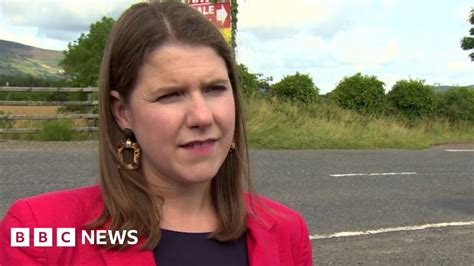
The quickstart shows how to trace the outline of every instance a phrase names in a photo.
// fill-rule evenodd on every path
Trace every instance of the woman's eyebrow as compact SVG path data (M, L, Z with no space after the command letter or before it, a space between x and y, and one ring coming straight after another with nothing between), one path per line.
M183 90L183 87L179 86L163 86L165 87L161 87L154 89L153 88L153 93L157 93L164 94L175 92L181 90Z
M210 86L213 85L226 85L230 84L230 83L229 79L224 79L220 78L218 79L214 79L207 82L202 83L201 86L204 87Z
M160 87L153 89L153 93L169 93L181 90L185 89L184 88L184 87L177 85L172 85L170 86L166 86ZM229 85L230 83L231 82L227 79L224 79L220 78L218 79L214 79L206 82L202 82L201 85L202 88L215 85Z

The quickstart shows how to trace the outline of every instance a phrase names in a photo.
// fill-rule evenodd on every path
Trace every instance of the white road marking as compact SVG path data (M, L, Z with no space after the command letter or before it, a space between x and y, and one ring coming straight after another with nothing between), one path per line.
M474 149L445 149L445 151L450 152L474 152Z
M336 238L349 237L367 235L372 235L391 232L411 231L428 229L429 228L440 228L444 227L463 226L474 225L474 221L468 221L466 222L452 222L446 223L430 224L415 226L408 226L388 228L384 228L372 230L363 231L347 232L340 232L328 235L309 235L310 240Z
M415 175L418 173L414 172L397 172L399 173L393 172L395 173L359 173L341 174L331 174L330 176L335 177L339 177L356 176L380 176L399 175Z

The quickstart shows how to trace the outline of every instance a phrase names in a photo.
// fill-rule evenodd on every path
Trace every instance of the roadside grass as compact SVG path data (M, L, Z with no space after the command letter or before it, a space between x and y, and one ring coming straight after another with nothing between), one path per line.
M305 106L274 99L267 99L256 97L246 100L244 107L250 147L255 148L282 149L371 149L386 148L415 149L427 148L434 144L449 143L474 143L474 124L454 124L441 120L432 120L420 121L414 124L386 117L365 117L351 111L345 110L333 104L323 102L317 105Z
M71 141L73 132L72 127L72 121L68 120L53 120L51 121L47 121L42 124L41 130L38 135L40 141Z
M420 149L429 147L436 144L451 143L474 143L474 124L464 123L454 124L444 120L427 120L412 122L384 116L380 117L373 117L363 116L357 113L343 109L327 101L323 101L315 105L309 105L297 104L272 98L263 98L255 96L244 100L244 111L250 147L260 149L374 149L383 148ZM41 128L40 133L0 134L1 139L48 141L89 140L89 132L73 132L71 127L84 126L88 123L84 120L19 121L15 123L0 120L0 128L14 127ZM11 113L41 113L39 108L29 109L25 108L21 111L17 110L3 109L3 112ZM98 132L94 132L91 139L98 139ZM51 114L52 109L40 110ZM54 112L58 112L57 106Z
M86 119L70 120L19 120L15 121L11 120L0 119L0 128L4 129L13 128L40 128L40 132L34 133L14 133L0 134L0 140L12 140L35 141L72 141L89 140L89 132L76 132L72 130L72 127L83 127L88 125ZM42 107L44 106L32 107L13 106L9 107L4 107L0 109L0 114L54 114L58 113L58 107ZM98 139L98 134L93 131L91 139Z
M72 131L72 127L86 127L88 124L87 119L61 120L15 120L17 121L0 119L0 128L39 128L42 130L37 133L26 133L4 134L0 134L0 140L13 140L36 141L72 141L89 140L89 132L78 132ZM75 111L67 110L64 108L56 106L0 106L0 114L33 114L52 115L60 113L72 113ZM98 134L93 131L91 139L98 139ZM25 99L24 95L18 95L24 98L15 98L15 100L31 100L29 99Z

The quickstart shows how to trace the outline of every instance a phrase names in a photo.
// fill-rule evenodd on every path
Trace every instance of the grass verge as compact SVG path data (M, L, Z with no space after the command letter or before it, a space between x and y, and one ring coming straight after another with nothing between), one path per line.
M373 149L384 148L420 149L429 147L434 144L449 143L474 143L474 124L453 124L443 120L434 120L419 121L414 124L387 117L365 117L351 111L345 110L333 104L323 103L316 105L305 106L273 99L265 99L255 97L245 102L245 112L249 142L251 148L286 149Z
M300 105L271 98L253 97L244 101L244 111L247 123L248 139L251 148L262 149L372 149L386 148L417 149L426 148L436 144L451 143L474 143L474 124L464 123L454 124L444 120L427 120L415 122L408 122L390 117L367 117L354 112L343 109L334 104L324 102L314 105ZM41 132L36 134L27 133L19 134L3 134L2 139L56 141L68 141L89 140L89 132L72 132L73 122L64 120L54 120L52 121L27 121L23 127L37 127L42 128ZM0 121L0 127L12 127L10 121ZM92 133L92 139L98 140L98 132Z

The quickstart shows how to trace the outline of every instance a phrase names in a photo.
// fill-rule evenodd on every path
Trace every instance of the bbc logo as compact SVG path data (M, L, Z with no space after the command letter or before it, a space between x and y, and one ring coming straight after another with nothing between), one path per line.
M33 228L33 246L38 247L53 247L53 228ZM76 228L56 228L56 246L61 247L74 247L76 244ZM11 247L30 247L30 228L11 228Z

